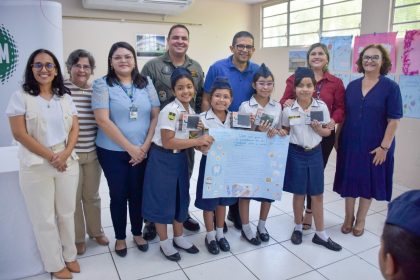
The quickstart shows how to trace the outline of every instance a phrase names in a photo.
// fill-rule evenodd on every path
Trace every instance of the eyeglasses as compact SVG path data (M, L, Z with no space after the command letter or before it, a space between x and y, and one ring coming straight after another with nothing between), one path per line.
M252 45L247 45L239 44L235 46L236 49L240 51L244 51L244 50L248 51L252 51L254 48L254 46Z
M369 61L369 60L373 61L377 61L381 58L380 57L379 55L371 55L373 56L364 55L363 57L363 61Z
M212 97L215 98L223 100L223 99L228 100L232 99L231 98L231 97L230 95L222 94L213 94Z
M269 87L269 88L274 86L274 82L256 82L256 84L260 87Z
M56 68L55 64L51 63L44 63L46 64L39 62L35 62L37 63L33 63L32 66L35 70L40 71L45 67L45 68L47 71L51 71Z
M133 58L133 56L131 55L125 55L123 56L113 56L112 59L114 59L116 61L120 61L124 59L128 61L128 60L132 60Z
M91 70L91 66L89 65L76 64L72 66L76 68L79 70L83 70L83 69L88 71Z

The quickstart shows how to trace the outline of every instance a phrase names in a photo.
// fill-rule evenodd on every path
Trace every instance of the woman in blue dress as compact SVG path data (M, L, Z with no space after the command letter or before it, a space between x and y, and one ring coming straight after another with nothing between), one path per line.
M372 199L390 201L392 192L392 179L393 175L395 142L394 137L399 121L402 116L402 100L399 85L385 76L392 65L388 54L382 45L367 45L360 54L357 63L359 73L365 73L363 77L351 82L346 89L345 100L345 120L342 127L338 145L336 172L334 183L334 191L338 193L345 198L345 219L341 231L346 234L352 232L356 236L361 236L364 232L365 221ZM356 217L354 216L356 198L360 198Z

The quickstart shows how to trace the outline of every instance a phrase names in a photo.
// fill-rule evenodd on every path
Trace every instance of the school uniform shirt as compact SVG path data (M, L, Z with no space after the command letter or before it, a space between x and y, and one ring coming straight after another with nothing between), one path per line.
M321 142L322 138L319 134L314 131L312 127L308 124L306 124L310 122L310 111L322 111L324 118L324 123L330 123L330 118L328 108L326 104L323 101L312 98L312 102L308 109L309 110L304 111L297 101L294 102L292 106L285 108L282 114L282 126L290 127L290 143L298 145L305 148L312 148L316 146Z
M179 130L179 125L180 119L182 114L195 114L195 112L189 104L189 111L187 112L181 102L176 98L175 100L164 107L159 114L158 120L152 140L152 142L159 146L163 147L161 135L161 130L164 129L170 130L175 132L175 138L180 139L189 139L189 131L183 131Z
M281 120L281 116L282 112L280 104L276 101L270 98L269 102L267 103L265 107L264 107L258 103L256 99L255 99L253 95L250 100L242 102L242 103L239 108L239 112L243 113L247 113L251 114L256 115L258 109L263 109L265 113L269 115L274 116L274 120L271 126L272 127L276 127L280 124Z

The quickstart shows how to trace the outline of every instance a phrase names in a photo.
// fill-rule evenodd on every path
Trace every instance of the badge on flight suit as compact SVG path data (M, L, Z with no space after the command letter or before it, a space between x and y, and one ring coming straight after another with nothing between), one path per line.
M197 76L198 78L198 74L196 70L194 69L187 69L190 70L191 74L191 76L196 78Z
M168 119L171 121L175 120L176 114L172 112L169 112L168 115Z

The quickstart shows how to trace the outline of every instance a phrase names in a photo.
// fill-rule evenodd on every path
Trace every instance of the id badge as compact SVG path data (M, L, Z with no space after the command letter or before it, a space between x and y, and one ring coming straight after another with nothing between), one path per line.
M129 116L130 120L136 120L138 116L138 108L136 106L132 105L130 108Z

